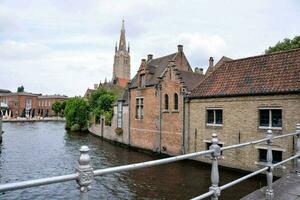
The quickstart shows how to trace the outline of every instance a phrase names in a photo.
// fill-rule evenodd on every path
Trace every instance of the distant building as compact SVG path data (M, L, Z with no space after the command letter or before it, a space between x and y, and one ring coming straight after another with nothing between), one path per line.
M48 116L55 116L55 112L52 110L52 106L54 102L59 101L57 102L62 102L68 99L68 97L64 95L40 95L42 96L38 96L38 102L36 110L36 115L45 117Z
M17 92L15 93L1 93L0 96L0 102L2 102L6 103L9 107L8 111L7 112L10 117L27 117L34 116L35 114L36 109L37 105L37 97L41 94L37 94L25 92Z
M11 93L11 91L9 90L4 89L0 89L0 94L3 93Z
M116 44L115 48L115 52L113 68L113 73L112 80L113 84L116 84L122 87L125 87L130 80L130 72L131 68L130 63L130 48L128 43L128 47L126 47L126 41L125 32L124 19L122 22L121 34L120 35L119 45Z
M10 117L26 117L28 118L38 116L45 117L54 115L54 111L52 109L52 104L56 101L63 101L67 99L69 97L62 95L46 95L44 96L40 94L36 94L27 92L17 92L13 93L0 93L0 102L2 102L8 105L8 109L6 114Z
M98 87L103 87L107 89L112 88L125 88L129 82L130 80L131 63L130 56L130 49L129 42L127 47L126 42L125 27L124 20L123 19L120 35L119 44L116 43L115 47L115 51L113 67L112 79L108 81L107 81L106 77L104 82L97 84L94 84L94 88L92 89L88 88L85 93L84 96L85 98L89 98L92 93L98 89Z

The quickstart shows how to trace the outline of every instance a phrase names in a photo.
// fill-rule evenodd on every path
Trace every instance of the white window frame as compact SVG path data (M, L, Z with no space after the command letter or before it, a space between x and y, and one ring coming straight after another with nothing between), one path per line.
M260 150L266 150L267 152L267 148L261 147L256 147L258 153L258 157L256 158L259 160L254 163L258 165L265 163L266 162L260 161ZM282 155L280 156L282 157L281 162L283 159L283 154L285 151L284 149L276 148L277 149L272 149L272 154L273 156L273 151L281 152ZM275 164L274 162L273 164Z
M144 97L136 97L136 101L135 102L136 104L138 99L138 104L135 106L139 108L137 109L135 109L137 113L135 113L136 115L135 114L135 119L140 120L142 120L144 117L144 109L142 109L142 107L144 108ZM143 99L143 104L141 104L141 103Z
M222 127L224 122L223 113L223 108L219 107L208 107L210 108L206 108L206 116L205 121L206 119L206 125L209 126L213 126ZM217 124L216 121L216 113L215 111L218 110L222 110L222 124ZM208 120L208 110L213 110L214 116L214 121L213 123L209 123L207 122Z
M123 118L122 120L123 116L123 103L120 101L118 101L117 104L117 128L122 128L123 122Z
M280 107L260 107L262 108L258 108L258 113L259 121L258 119L259 129L269 129L278 130L282 130L283 123L282 122L281 127L272 127L272 110L281 110L281 119L283 122L283 115L282 108ZM269 126L260 126L260 110L269 110Z

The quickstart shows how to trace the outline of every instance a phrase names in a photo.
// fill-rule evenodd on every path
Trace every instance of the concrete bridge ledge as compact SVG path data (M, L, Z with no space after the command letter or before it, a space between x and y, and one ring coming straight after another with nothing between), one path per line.
M300 200L300 176L294 173L291 173L279 179L273 183L274 196L274 200ZM265 193L266 187L264 187L242 198L241 200L265 200Z

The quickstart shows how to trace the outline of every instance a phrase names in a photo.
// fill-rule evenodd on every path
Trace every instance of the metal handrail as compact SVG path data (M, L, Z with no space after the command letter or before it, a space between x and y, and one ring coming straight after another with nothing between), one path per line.
M80 199L88 199L88 192L91 188L90 185L94 179L95 176L100 176L113 173L129 171L170 163L196 157L211 154L212 165L211 176L212 185L207 192L193 199L202 199L211 196L213 200L217 200L221 193L221 191L233 186L249 178L266 171L267 175L268 188L266 194L267 199L272 199L274 195L272 190L273 168L277 167L291 160L297 159L297 173L300 173L300 124L297 124L295 133L291 133L278 136L273 136L272 131L268 129L266 138L229 146L223 147L222 148L218 145L219 141L216 133L212 135L212 144L209 150L191 153L167 158L144 162L95 170L94 171L90 163L89 148L83 145L80 149L79 165L76 169L76 173L72 174L32 180L5 184L0 185L0 192L10 191L15 190L63 182L74 180L76 180L79 186L80 194ZM268 145L267 156L267 162L266 167L251 173L245 176L219 187L219 181L218 160L221 155L221 152L224 151L243 147L255 144L261 143L266 141ZM297 145L297 151L296 155L275 164L272 164L272 140L296 135L298 136Z

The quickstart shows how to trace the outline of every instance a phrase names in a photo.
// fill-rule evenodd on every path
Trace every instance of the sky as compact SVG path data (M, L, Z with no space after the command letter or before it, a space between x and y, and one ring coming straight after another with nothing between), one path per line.
M87 88L92 88L94 83L98 83L106 78L111 79L113 66L114 46L119 38L122 18L125 20L126 38L130 43L131 51L131 77L135 74L142 58L146 58L147 54L153 54L155 58L176 52L178 43L182 45L192 67L201 67L207 70L208 60L210 56L214 57L216 63L223 55L234 59L261 54L270 46L285 38L292 38L300 33L300 2L296 0L253 0L249 1L235 0L188 0L132 0L128 1L122 0L6 0L0 0L0 88L14 91L22 84L28 92L48 94L64 94L70 96L83 96Z

